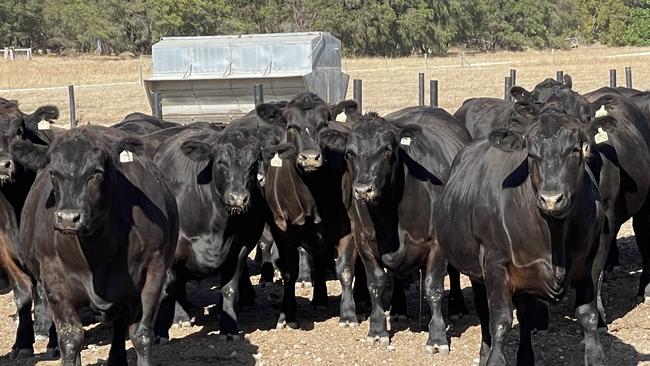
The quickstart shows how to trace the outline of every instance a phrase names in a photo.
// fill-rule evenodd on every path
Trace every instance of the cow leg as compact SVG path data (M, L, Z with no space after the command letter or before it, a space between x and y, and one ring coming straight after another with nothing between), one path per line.
M342 290L340 306L340 314L339 325L342 327L355 327L359 325L356 312L355 300L352 287L354 279L355 267L355 262L357 258L357 252L353 241L353 237L351 234L342 238L339 243L338 248L337 276L341 284Z
M519 347L517 353L517 366L534 365L534 353L531 335L537 313L536 299L532 296L527 294L522 294L515 297L514 301L517 312L517 316L520 326L520 338Z
M448 265L447 268L448 273L450 282L450 287L448 303L448 313L451 319L458 319L464 315L468 314L465 304L460 282L460 272L450 265Z
M37 281L36 286L36 290L34 294L34 332L36 336L48 337L49 331L52 325L52 321L45 296L45 292L41 283Z
M512 327L512 299L508 284L508 275L504 266L498 264L484 269L484 279L486 287L489 307L489 317L490 333L492 340L490 351L487 360L487 365L505 365L506 363L502 347L506 335ZM498 260L495 258L486 258L485 262L490 263L491 260Z
M122 308L116 319L114 319L112 330L113 333L111 345L108 358L108 365L127 365L127 355L125 347L125 342L129 319L129 312Z
M605 365L605 357L603 348L599 340L597 331L598 321L598 310L596 302L595 285L590 273L576 286L576 317L584 333L585 353L585 365Z
M383 268L377 259L368 248L372 248L372 244L367 242L360 245L359 253L363 261L367 277L372 309L370 316L370 322L368 336L368 341L374 342L377 338L382 346L388 346L390 342L388 333L385 313L382 302L383 294L386 286L387 276Z
M235 309L235 303L239 290L240 278L247 264L246 260L248 253L248 247L242 246L237 254L235 265L233 269L228 268L221 272L222 282L228 281L222 287L221 291L222 297L222 311L220 314L220 334L232 338L232 336L238 334L237 317Z
M432 314L429 324L429 335L426 348L427 352L436 352L446 356L449 352L449 345L446 335L446 326L442 314L442 305L444 294L444 281L446 262L445 258L442 256L436 243L434 247L430 250L429 255L427 260L425 282L425 297L430 306Z
M287 326L293 328L297 328L296 315L296 310L295 285L298 277L299 265L298 242L294 236L289 233L281 231L273 226L272 228L273 237L278 248L279 260L279 265L283 282L283 299L280 313L276 327L278 329L282 329Z
M274 247L273 239L267 226L265 228L262 237L257 247L256 256L259 255L261 260L260 269L260 273L261 277L260 282L262 284L273 283L274 276L275 270L274 265L276 258L273 258L273 245Z
M326 265L327 267L326 253L317 252L309 254L312 281L313 287L313 296L311 301L311 305L322 311L327 312L328 298L326 283Z
M32 316L32 290L30 279L23 281L13 282L14 294L15 301L19 320L15 343L12 348L10 358L15 359L33 356L33 344L35 340Z
M636 238L636 242L642 258L642 273L640 279L639 288L637 296L650 300L650 286L647 285L650 283L650 226L650 217L644 213L635 215L633 219L633 226Z
M241 277L239 275L239 298L238 303L242 306L253 306L255 303L256 294L249 275L248 267L245 263L242 269Z
M179 280L176 269L172 268L167 271L165 284L163 285L164 290L156 317L154 328L155 339L157 342L166 343L169 339L169 330L174 321L176 308L180 307L177 303L178 288L181 287L183 288L187 285Z
M149 264L145 282L141 292L140 298L142 313L140 319L129 326L129 335L137 356L137 366L150 366L152 363L152 350L155 338L153 329L155 325L157 311L159 307L161 296L163 292L163 288L169 279L169 272L166 267L164 258L161 256L153 259Z
M58 344L58 337L56 329L53 321L50 326L48 343L46 347L46 359L57 359L60 355Z
M78 316L77 308L75 309L57 294L52 294L48 293L48 300L59 339L59 348L61 355L61 366L81 366L81 352L84 336L84 331L83 326Z
M360 308L367 309L370 302L370 294L368 289L367 278L365 271L365 268L361 259L358 257L354 264L354 279L355 277L353 288L354 286L354 301Z
M312 282L312 275L311 273L312 269L310 265L309 255L305 249L301 247L298 248L299 260L299 269L298 276L296 281L303 284L308 284Z
M475 305L480 320L482 340L480 350L480 360L479 365L482 366L486 365L492 342L492 338L490 333L489 314L489 309L486 289L484 284L472 280L472 289L474 297Z
M617 226L614 231L614 234L610 244L607 259L605 268L608 270L613 270L615 267L620 265L619 252L616 238L619 230L620 230L620 226Z
M391 296L391 307L390 312L391 318L398 322L404 321L403 322L407 321L407 307L405 290L405 286L406 280L395 277L393 277L393 288Z

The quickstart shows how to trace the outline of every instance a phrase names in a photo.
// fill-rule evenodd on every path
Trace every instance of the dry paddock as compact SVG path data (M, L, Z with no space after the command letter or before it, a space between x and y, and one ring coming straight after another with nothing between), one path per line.
M409 317L407 322L391 324L392 347L385 348L365 342L368 323L365 317L358 328L339 328L337 315L340 287L336 281L328 282L330 300L328 314L316 312L309 304L311 293L309 287L298 290L299 329L275 330L282 290L278 283L264 289L256 285L257 305L239 310L240 322L243 333L242 339L229 342L219 338L214 306L218 294L211 283L193 284L189 296L193 303L195 320L192 326L172 329L170 342L154 348L156 364L165 365L402 365L474 365L477 361L480 339L480 331L468 282L464 280L464 291L470 314L449 324L448 334L451 338L451 353L446 357L427 354L424 349L427 335L419 325L419 304L417 286L412 286L407 294ZM604 296L605 306L608 312L608 332L600 335L610 365L624 366L650 363L650 305L635 302L634 297L639 276L640 262L631 226L628 222L619 235L622 266L607 274ZM583 350L581 332L573 315L572 298L570 293L562 302L552 307L551 326L550 331L537 333L533 339L539 365L582 365ZM84 347L82 354L83 365L103 365L108 356L110 329L101 325L87 327ZM16 326L11 318L15 311L12 294L0 296L0 355L5 355L10 351ZM42 359L46 341L37 341L36 358L19 362L10 361L5 356L0 359L0 365L58 365L58 361L47 361ZM516 321L508 337L505 348L509 363L514 363L518 338L518 328ZM135 365L135 353L128 343L129 362ZM429 315L424 303L423 324ZM255 285L260 276L253 276Z
M368 322L365 317L358 328L339 328L337 315L341 288L336 281L328 282L330 301L327 315L314 311L309 304L311 293L309 287L298 290L299 329L274 330L283 291L279 283L265 288L256 285L257 305L239 310L242 340L227 342L219 338L214 305L218 295L212 283L193 284L190 293L195 319L192 326L172 329L170 343L155 347L155 363L166 365L311 365L330 364L361 365L474 365L477 360L480 341L480 331L468 282L464 279L464 292L470 315L449 323L451 353L446 357L426 354L424 350L427 335L419 323L419 293L415 285L408 292L410 320L391 324L392 345L389 349L365 343ZM417 74L424 71L429 79L438 79L440 83L440 106L453 112L465 99L476 96L503 96L503 78L510 68L517 68L519 84L528 88L544 78L554 76L557 69L573 75L574 89L584 92L607 84L609 68L619 69L619 84L624 82L623 70L625 66L633 66L635 87L647 89L650 84L650 49L593 47L556 52L554 59L549 51L468 55L467 60L472 67L460 67L458 55L429 59L425 67L423 58L384 59L380 58L345 59L342 67L351 77L364 79L364 109L385 113L417 103ZM149 111L139 79L140 68L146 78L150 70L150 58L126 59L84 56L71 58L35 57L34 61L0 62L0 96L19 100L24 110L28 112L45 103L57 105L62 111L62 123L67 123L67 94L64 85L88 85L77 88L77 113L81 123L111 124L118 121L130 111ZM640 261L631 226L627 223L619 235L622 266L607 274L603 297L608 313L608 332L600 334L610 365L624 366L650 363L650 306L634 300L640 271ZM538 365L577 365L583 362L582 335L573 315L571 293L561 303L552 307L551 330L534 335ZM46 341L37 341L35 358L16 362L7 359L16 329L12 316L15 312L12 294L0 296L0 365L55 365L59 362L42 359ZM102 325L88 326L82 356L84 366L105 364L109 349L110 329ZM517 321L507 339L506 351L509 362L514 362L518 340ZM426 323L429 308L423 303L422 323ZM135 365L135 354L129 343L129 360ZM260 276L253 276L254 285Z

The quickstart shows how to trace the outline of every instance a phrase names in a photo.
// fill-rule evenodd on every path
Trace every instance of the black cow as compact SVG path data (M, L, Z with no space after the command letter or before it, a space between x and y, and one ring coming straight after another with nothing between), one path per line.
M137 156L141 143L117 130L95 126L71 130L57 137L48 148L20 140L12 142L11 149L16 160L33 169L41 169L27 198L21 220L21 254L30 270L42 283L58 334L63 366L79 364L84 332L77 311L81 306L89 306L113 322L113 337L108 363L126 364L125 338L127 329L141 365L151 365L153 341L153 325L167 271L171 264L178 233L178 217L175 201L160 172L150 160Z
M410 272L424 267L426 274L425 287L426 297L431 303L432 317L429 327L428 351L449 352L441 310L435 299L444 295L434 287L432 272L436 266L445 264L445 258L439 255L434 223L439 217L436 206L447 178L453 157L471 138L462 125L442 109L414 107L393 113L394 121L388 122L374 113L367 114L347 132L330 129L321 132L321 140L329 147L345 154L349 176L347 191L352 201L348 211L357 248L365 266L372 307L368 337L385 345L389 343L386 321L382 303L382 295L388 278L383 268L388 268L398 277L403 278Z
M127 115L122 121L111 126L112 127L136 136L141 136L165 129L180 126L179 124L162 120L162 119L149 115L144 114L139 112L135 112Z
M603 165L595 146L594 137L600 128L611 132L613 119L606 117L585 125L577 118L555 113L544 113L523 134L513 130L499 129L492 131L487 139L478 140L461 151L455 159L449 180L439 204L440 218L435 225L441 249L451 264L470 277L481 324L482 336L480 364L504 364L503 341L512 324L512 303L516 305L520 327L520 342L517 364L532 364L534 360L530 334L535 318L536 297L557 302L570 284L576 289L576 315L585 335L585 360L588 365L605 365L605 356L596 331L598 315L596 293L599 274L604 263L602 230L606 212L599 191L598 172ZM435 283L440 286L444 268L437 268Z
M225 336L236 335L238 331L234 303L239 291L253 291L247 274L246 257L261 237L266 215L266 208L257 183L258 166L262 157L262 143L257 136L264 136L265 130L241 126L218 132L210 127L188 129L164 141L155 156L155 162L163 171L176 198L180 214L180 232L173 270L175 279L170 285L171 297L161 305L159 322L156 333L163 338L169 337L167 331L174 314L173 299L185 300L185 282L191 278L203 278L217 273L221 274L222 311L220 318L220 333Z

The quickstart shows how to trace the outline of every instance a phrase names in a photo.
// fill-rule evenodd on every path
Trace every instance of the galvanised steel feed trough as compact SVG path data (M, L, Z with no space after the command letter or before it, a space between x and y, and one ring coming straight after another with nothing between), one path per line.
M265 101L278 100L289 100L297 94L306 91L314 92L330 103L336 103L345 99L349 76L341 72L341 41L326 32L308 32L304 33L289 33L187 37L166 37L152 47L153 75L144 82L147 94L154 111L154 93L159 93L162 103L162 114L166 120L186 123L194 121L227 122L251 111L254 107L253 85L262 83Z

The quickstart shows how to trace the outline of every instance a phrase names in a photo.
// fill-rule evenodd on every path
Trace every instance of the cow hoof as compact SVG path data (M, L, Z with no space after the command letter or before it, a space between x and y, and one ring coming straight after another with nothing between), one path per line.
M643 298L645 304L650 304L650 296L645 296L644 299Z
M48 335L40 334L35 334L35 341L47 341L49 339Z
M29 348L17 349L15 348L11 350L10 357L13 360L23 359L32 357L33 355L33 349Z
M390 338L388 336L384 336L379 338L379 342L380 346L385 347L391 346L390 345Z
M192 327L192 322L190 321L181 321L183 322L179 322L181 323L179 324L181 328L187 328Z
M448 345L439 345L435 344L432 346L427 345L426 347L426 351L431 354L433 354L437 353L443 356L447 356L449 353L450 349Z
M312 283L308 281L303 281L299 282L296 282L295 286L296 288L300 288L305 289L310 288L312 287Z
M58 359L60 356L59 348L57 347L53 348L47 348L45 354L45 358L49 360L51 360Z
M339 326L342 328L351 327L349 328L354 328L359 326L359 323L356 321L344 320L340 320L339 322Z
M276 325L276 329L279 330L289 328L293 329L297 329L299 327L298 326L297 322L288 322L285 320L280 320Z
M233 343L231 342L239 341L243 339L243 335L239 334L227 334L221 335L221 334L218 336L218 340L227 343Z

